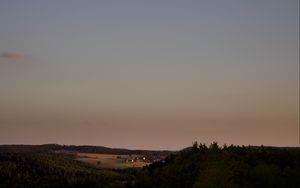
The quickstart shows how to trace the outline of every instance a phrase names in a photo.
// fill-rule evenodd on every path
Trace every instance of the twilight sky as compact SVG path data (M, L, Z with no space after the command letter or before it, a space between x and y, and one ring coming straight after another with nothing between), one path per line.
M46 143L102 145L112 147L151 149L180 149L189 145L196 140L208 144L214 140L222 144L293 146L298 145L298 122L299 34L299 0L213 1L209 0L199 1L194 0L132 1L74 1L2 0L0 4L0 144L42 144Z

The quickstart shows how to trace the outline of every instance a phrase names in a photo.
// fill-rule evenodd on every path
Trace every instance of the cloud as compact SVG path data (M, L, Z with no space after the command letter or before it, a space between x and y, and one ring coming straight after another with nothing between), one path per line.
M28 56L26 54L18 52L7 52L0 54L0 58L4 58L8 59L19 60L24 59Z

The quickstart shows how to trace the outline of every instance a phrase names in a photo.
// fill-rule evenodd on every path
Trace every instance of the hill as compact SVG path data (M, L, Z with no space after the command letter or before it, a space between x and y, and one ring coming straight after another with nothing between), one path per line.
M166 158L165 162L157 162L144 169L137 175L135 187L152 188L246 188L269 187L296 188L300 187L300 148L294 148L262 147L251 146L247 147L243 146L225 146L221 149L215 142L208 147L204 145L195 143L192 147L187 148L175 155L172 155Z
M296 188L300 187L300 148L271 147L259 146L229 146L219 147L216 143L212 143L208 148L206 145L194 143L192 147L188 147L178 152L171 152L163 159L146 166L141 169L135 168L131 168L119 170L111 169L101 169L75 159L75 153L79 151L116 152L118 151L123 154L127 152L132 153L132 150L120 149L114 149L91 146L70 146L50 145L30 146L26 145L4 146L0 146L0 187L91 187L114 188L182 188L219 188L226 187L230 188L283 187ZM150 154L161 154L161 151L151 151ZM135 150L138 152L148 152L143 150ZM59 151L71 151L69 152L57 152Z
M101 146L89 146L85 145L81 146L69 145L47 144L43 144L45 145L0 145L0 152L7 152L11 151L18 152L28 152L35 153L44 152L63 151L72 152L91 153L106 154L127 155L140 155L147 156L148 158L159 159L157 160L163 159L170 154L174 152L165 150L161 151L153 150L133 150L118 148L112 148Z

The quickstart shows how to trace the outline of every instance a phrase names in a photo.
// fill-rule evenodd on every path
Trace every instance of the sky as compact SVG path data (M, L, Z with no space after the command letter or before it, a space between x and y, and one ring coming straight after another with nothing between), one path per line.
M124 1L62 0L58 1L18 0L1 0L0 5L0 144L39 144L54 143L70 145L98 145L111 147L137 149L181 149L190 145L195 141L208 144L216 140L220 144L290 146L298 146L299 120L299 0L265 0L241 1L237 0L201 1L192 0L182 1L173 0L151 1L132 0Z

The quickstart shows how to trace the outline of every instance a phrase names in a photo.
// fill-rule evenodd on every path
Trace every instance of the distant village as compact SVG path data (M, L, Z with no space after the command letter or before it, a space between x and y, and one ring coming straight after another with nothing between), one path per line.
M119 159L123 159L121 160L125 163L130 163L141 162L150 163L157 162L163 160L159 157L151 156L147 156L131 155L120 155L116 157Z

